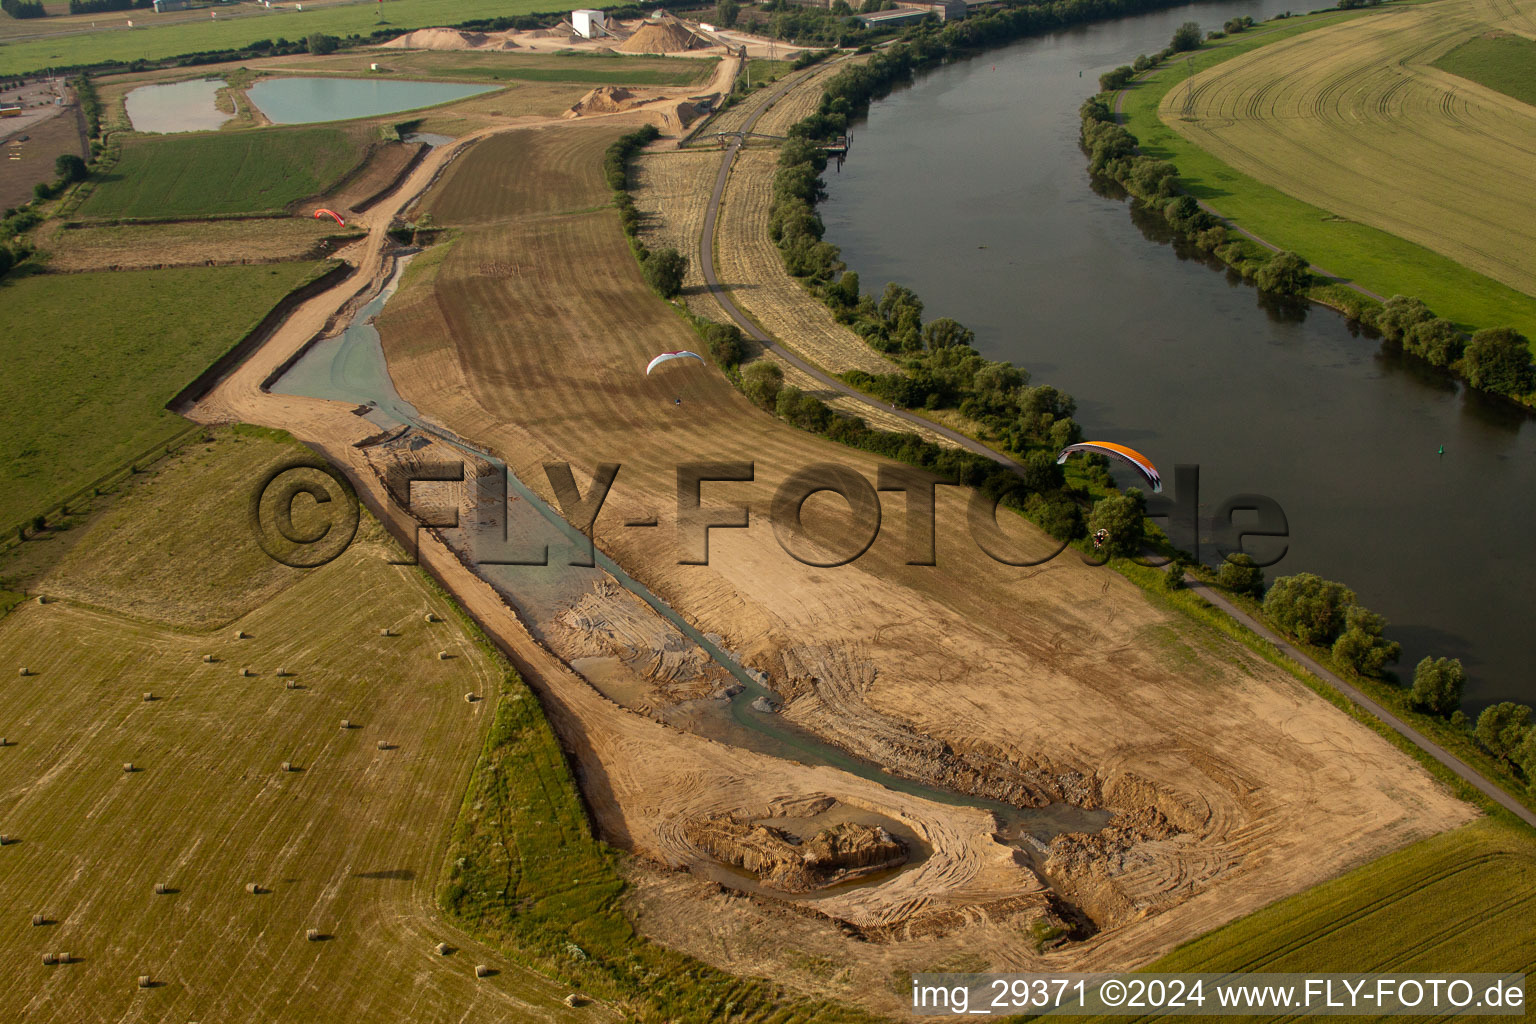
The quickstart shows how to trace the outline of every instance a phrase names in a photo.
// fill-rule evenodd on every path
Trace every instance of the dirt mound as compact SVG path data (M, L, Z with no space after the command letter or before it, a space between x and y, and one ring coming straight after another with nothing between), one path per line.
M647 22L616 48L623 52L652 54L678 52L709 46L709 42L675 19L665 19L658 22Z
M573 118L591 114L617 113L645 101L625 88L613 86L600 86L589 91L562 116L569 118Z
M443 28L426 28L406 33L381 45L387 48L451 51L456 50L490 49L503 50L518 48L505 34L472 32Z
M806 892L878 870L899 865L906 860L906 846L882 827L846 822L823 829L804 843L780 829L760 823L740 821L730 816L713 816L687 823L684 830L688 840L718 860L757 874L762 885L787 892Z

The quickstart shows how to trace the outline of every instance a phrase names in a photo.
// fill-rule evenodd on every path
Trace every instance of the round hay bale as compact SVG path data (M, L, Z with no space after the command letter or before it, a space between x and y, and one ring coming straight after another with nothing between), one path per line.
M19 672L19 677L27 677L32 674L30 670L26 667L20 667Z
M279 667L276 672L277 677L281 678L288 677L291 673L285 668Z
M293 762L285 761L281 763L281 770L286 773L293 771Z
M379 750L386 750L390 749L390 744L384 740L378 740L375 747Z
M236 636L236 639L245 639L249 638L249 634L242 629L237 629L235 636Z
M427 612L424 617L424 621L428 623L434 623L439 621L435 613Z
M36 927L45 925L48 919L45 914L35 913L31 919L32 926Z
M317 929L311 928L306 930L305 936L307 941L314 942L319 941L321 937L321 932Z
M42 961L44 965L53 965L57 963L59 957L54 953L44 953L42 956Z
M46 597L43 595L39 595L36 599L36 604L42 605L46 604Z
M153 984L151 975L141 975L138 979L138 987L143 988L150 988Z
M441 956L445 956L449 954L450 948L446 942L440 942L434 947L437 954Z
M564 1005L573 1008L583 1006L589 1001L587 997L581 994L572 992L568 994L563 1000Z
M447 651L439 651L437 655L438 660L448 660L450 656Z
M352 728L352 722L348 719L342 719L340 723L340 728L343 730L348 730Z
M474 703L477 698L475 693L471 692L465 693L465 698L466 702L470 703Z
M143 700L146 702L152 702L156 699L153 692L145 692L143 695Z
M295 679L287 679L284 684L286 690L296 690L300 688L300 685Z
M68 964L72 962L72 952L62 952L57 954L56 953L59 964Z
M263 890L259 884L253 882L245 884L244 891L248 894L253 894L251 895L261 894Z
M8 738L4 737L0 737L0 748L3 748L9 745Z
M12 836L5 834L0 834L0 848L14 841Z
M239 671L239 675L242 677L250 677L252 674L251 670L247 667L242 667Z
M382 637L389 637L393 635L393 633L391 629L387 627L380 629L379 634Z
M123 769L124 773L133 773L137 770L135 764L132 762L123 763Z
M205 663L214 663L216 660L215 656L211 654L204 654L202 657L202 661Z
M153 890L156 895L164 895L169 893L169 888L167 884L162 882L158 882L154 884Z
M487 977L491 973L491 969L487 965L479 964L475 968L475 977L480 978Z

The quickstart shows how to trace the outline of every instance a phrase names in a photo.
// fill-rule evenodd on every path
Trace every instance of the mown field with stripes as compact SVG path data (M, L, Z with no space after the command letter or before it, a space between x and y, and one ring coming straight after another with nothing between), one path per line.
M1473 328L1513 325L1529 333L1536 328L1536 251L1528 242L1536 231L1536 201L1527 185L1536 146L1536 107L1436 67L1435 61L1468 40L1490 31L1536 32L1536 4L1528 0L1439 1L1354 14L1326 14L1307 23L1277 21L1208 46L1195 57L1193 79L1182 61L1133 86L1123 104L1146 151L1175 160L1186 188L1247 229L1381 295L1404 293L1420 297L1438 312ZM1155 98L1162 132L1148 126L1143 109Z
M0 848L0 1017L10 1020L458 1021L468 1016L523 1020L609 1019L602 1007L566 1008L566 988L515 966L446 923L434 907L450 830L503 687L527 693L508 669L469 638L448 602L413 568L387 564L382 534L366 517L357 543L338 560L310 572L278 566L260 551L244 520L251 490L268 470L306 450L269 436L226 430L131 483L92 524L29 543L5 568L15 572L27 558L51 563L28 583L28 593L53 596L18 606L0 619L0 830L8 839ZM498 972L476 979L477 962Z

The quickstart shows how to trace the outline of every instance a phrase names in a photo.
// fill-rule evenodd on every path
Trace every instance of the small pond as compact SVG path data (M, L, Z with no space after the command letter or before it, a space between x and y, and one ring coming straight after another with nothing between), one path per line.
M211 130L217 130L231 115L216 108L215 99L218 90L224 86L223 79L211 78L144 86L131 90L125 98L126 111L134 130L142 132L169 133Z
M275 124L305 124L368 117L423 108L491 91L500 87L460 83L314 77L264 78L246 90L251 103Z

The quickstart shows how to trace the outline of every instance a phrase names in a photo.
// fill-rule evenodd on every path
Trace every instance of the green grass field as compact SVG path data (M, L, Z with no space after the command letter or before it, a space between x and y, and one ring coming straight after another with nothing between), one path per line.
M71 66L113 60L128 62L212 50L241 47L261 39L302 39L314 33L367 35L382 27L403 32L418 28L455 24L466 20L569 10L546 0L387 0L381 5L363 1L314 6L300 13L290 7L267 9L243 8L243 14L211 20L207 16L157 24L155 14L137 11L70 19L69 27L79 33L18 40L0 46L0 75L12 75L52 67ZM95 31L82 31L94 20L101 27ZM136 24L130 32L123 23L130 17ZM60 31L62 24L46 25L47 30ZM37 21L26 27L37 32Z
M1435 67L1498 91L1528 104L1536 105L1536 41L1511 34L1482 35L1463 43L1434 62Z
M1404 294L1421 298L1437 313L1471 329L1510 325L1536 338L1536 299L1476 272L1429 249L1363 223L1346 220L1241 173L1186 138L1159 117L1159 106L1171 92L1170 103L1179 103L1178 89L1190 78L1190 68L1182 58L1137 80L1123 95L1120 108L1127 128L1140 140L1142 153L1171 161L1178 167L1181 186L1237 225L1282 248L1294 250L1330 272L1382 296ZM1257 48L1361 16L1360 12L1332 13L1280 21L1211 43L1189 57L1195 74Z
M433 904L450 827L496 704L463 699L466 692L495 695L510 671L503 660L468 637L448 601L414 568L387 564L382 529L365 516L356 543L337 560L310 572L276 567L260 552L244 520L249 490L270 469L311 453L282 434L227 428L123 488L104 515L45 548L74 544L61 570L46 569L29 584L52 599L21 605L0 619L0 662L7 670L0 706L0 818L11 837L0 858L0 1016L10 1020L325 1021L610 1020L602 1008L568 1009L560 1001L569 990L508 961L444 921ZM95 576L90 604L60 597L55 584ZM217 589L224 619L216 631L202 626L201 597ZM68 965L44 966L41 953L70 951ZM450 957L433 952L438 941L456 949ZM134 979L147 974L158 984L140 989ZM498 972L476 979L477 962ZM327 938L306 942L308 928Z
M0 379L0 434L8 440L0 471L0 527L11 525L54 504L157 443L183 431L187 422L164 409L164 404L252 328L283 296L325 269L322 263L287 264L15 277L0 282L0 345L7 371Z
M1530 972L1536 968L1536 837L1526 828L1485 819L1409 846L1324 884L1286 899L1183 945L1145 969L1157 972L1308 972Z
M194 218L203 216L279 212L295 201L324 191L362 162L368 139L367 130L312 126L128 139L115 166L104 172L76 213L83 218Z

